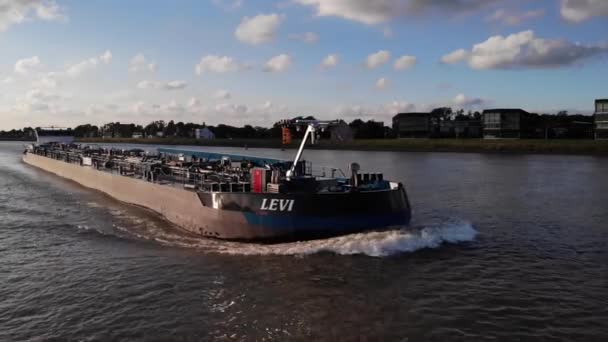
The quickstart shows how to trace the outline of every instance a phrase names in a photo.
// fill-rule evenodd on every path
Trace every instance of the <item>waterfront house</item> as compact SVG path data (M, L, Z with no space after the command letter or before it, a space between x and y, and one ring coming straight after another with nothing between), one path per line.
M502 138L520 138L529 137L531 126L529 122L531 115L527 112L521 109L488 109L483 111L482 117L483 129L483 136L485 139Z
M608 139L608 99L596 99L595 102L594 120L595 128L595 139Z
M402 113L398 114L393 117L393 130L397 137L402 138L424 138L435 137L440 134L439 118L431 115L431 113L425 112L412 112L408 113Z

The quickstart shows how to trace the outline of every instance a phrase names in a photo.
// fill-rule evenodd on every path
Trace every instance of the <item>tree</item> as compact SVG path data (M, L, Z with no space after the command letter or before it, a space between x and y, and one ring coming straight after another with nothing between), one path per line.
M167 125L164 130L164 136L175 136L177 131L176 126L173 120L171 120Z
M453 113L452 108L448 107L438 107L440 108L436 108L431 111L431 116L439 118L442 121L450 121Z

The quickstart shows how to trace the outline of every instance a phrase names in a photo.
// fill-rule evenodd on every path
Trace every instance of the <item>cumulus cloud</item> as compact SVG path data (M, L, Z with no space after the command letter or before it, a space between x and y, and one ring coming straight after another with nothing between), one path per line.
M407 70L411 68L416 64L417 60L416 56L412 56L404 55L397 59L394 64L394 69L400 71Z
M32 57L18 60L15 64L14 71L19 74L25 75L38 70L43 66L41 61L37 55Z
M372 25L386 22L398 17L409 15L418 15L423 12L435 11L439 11L443 14L452 15L467 12L472 12L483 8L493 3L498 2L498 0L293 0L293 2L314 8L318 16L333 16L355 21L365 24Z
M99 58L102 63L107 64L111 63L112 59L112 55L111 51L107 50L99 57Z
M293 62L291 56L284 54L276 56L267 61L263 69L266 72L277 72L275 73L287 71L291 66Z
M468 97L461 93L461 94L456 95L454 99L453 98L453 103L458 106L465 107L473 107L483 105L487 103L488 101L481 98L472 98Z
M293 34L289 36L290 39L300 41L309 44L313 44L317 42L318 42L319 38L317 34L312 32L305 32L307 33L299 34Z
M42 76L37 80L33 83L33 86L37 88L56 88L58 84L56 77L56 73L54 72L50 72L45 75Z
M15 103L14 110L26 113L30 112L43 111L47 112L50 111L55 111L58 109L60 100L61 102L65 98L53 92L35 88L30 90L22 97L17 98Z
M464 60L468 57L469 53L464 49L458 49L446 55L445 55L441 58L441 62L447 64L454 64L460 62Z
M76 77L88 71L95 69L100 64L109 64L112 59L112 53L108 50L98 57L92 57L70 66L66 70L67 74L72 77Z
M571 22L577 23L588 20L594 17L604 17L608 16L608 1L604 0L562 0L560 12L564 19Z
M326 56L321 63L321 67L325 69L329 69L334 67L338 65L339 61L339 56L336 54L331 54L327 56Z
M143 80L139 82L138 82L136 86L137 88L142 89L147 89L152 88L157 89L161 87L161 83L157 81Z
M185 81L177 80L173 80L175 81L170 81L165 84L164 87L165 90L180 90L186 88L187 84Z
M139 53L130 59L129 70L132 72L148 71L155 72L157 69L157 65L155 62L149 61L146 58L142 53Z
M199 63L195 65L195 70L197 75L200 75L206 72L220 73L224 73L235 72L248 68L248 66L240 63L231 57L226 56L208 55L202 57Z
M391 53L390 52L385 50L382 50L368 56L367 59L366 64L367 68L372 69L376 68L385 64L389 61L391 57Z
M226 90L222 89L220 89L215 92L213 97L216 99L224 99L222 100L230 99L232 96L230 92Z
M238 26L235 31L235 35L238 40L244 43L252 45L257 45L270 42L274 40L276 36L276 33L283 19L283 17L277 14L261 14L254 17L244 17Z
M376 106L358 105L341 105L336 107L332 112L335 115L345 118L378 119L383 120L392 118L395 114L406 112L410 112L415 110L416 106L408 101L400 100L394 100L394 101Z
M157 81L151 80L144 80L137 83L136 87L140 89L151 89L174 90L179 90L183 89L187 87L187 82L179 80L170 81L165 83Z
M492 22L501 23L506 25L515 26L519 25L525 21L537 18L543 17L545 14L545 10L543 9L532 10L524 12L511 12L507 10L503 9L498 9L487 17L485 21Z
M416 106L413 104L406 101L398 101L396 100L391 102L384 105L383 105L382 109L386 114L391 115L395 115L399 113L408 112L415 110Z
M242 115L248 112L248 107L245 105L231 104L227 103L223 103L215 106L215 111L221 114L227 115L230 116L238 115Z
M528 30L506 36L499 35L490 37L486 41L477 44L470 50L460 49L452 52L442 57L441 62L450 64L465 62L472 68L480 70L489 69L553 68L571 65L584 59L599 55L608 53L608 46L602 46L584 45L563 40L537 38L532 30Z
M38 19L48 21L53 21L63 19L65 18L62 8L58 6L56 2L51 0L21 0L11 1L4 0L0 2L0 32L6 31L11 25L18 24L34 19Z
M375 84L376 89L378 89L382 90L386 88L390 85L390 83L388 79L384 77L383 77L379 79L378 79Z
M193 97L191 98L190 98L188 102L187 107L191 109L197 109L201 107L201 101L197 98Z
M221 7L225 9L232 10L242 7L243 1L244 0L213 0L214 5Z
M402 10L402 0L352 0L348 1L342 0L295 0L295 2L300 4L314 7L318 16L334 16L356 21L366 24L378 24L389 20Z

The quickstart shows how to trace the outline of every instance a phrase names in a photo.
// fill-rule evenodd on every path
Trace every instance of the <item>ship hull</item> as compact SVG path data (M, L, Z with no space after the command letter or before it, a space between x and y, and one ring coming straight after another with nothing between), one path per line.
M22 158L26 163L78 183L83 186L103 192L120 201L147 208L156 212L172 223L187 231L203 236L230 240L271 242L303 240L333 236L406 225L409 223L411 212L405 189L400 185L396 189L366 192L299 194L218 193L197 192L169 185L163 185L64 162L29 153Z

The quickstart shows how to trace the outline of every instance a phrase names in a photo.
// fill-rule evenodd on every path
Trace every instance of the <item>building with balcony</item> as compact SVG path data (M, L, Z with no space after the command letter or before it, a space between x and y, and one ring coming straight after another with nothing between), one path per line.
M608 99L596 99L595 102L594 120L595 134L595 139L608 139Z
M440 132L440 124L439 117L436 117L427 112L412 112L410 113L400 113L393 117L393 130L396 136L400 138L426 138L439 136Z
M483 133L483 137L486 139L501 138L525 138L530 137L531 126L529 122L531 115L527 112L521 109L488 109L483 111L482 115Z

